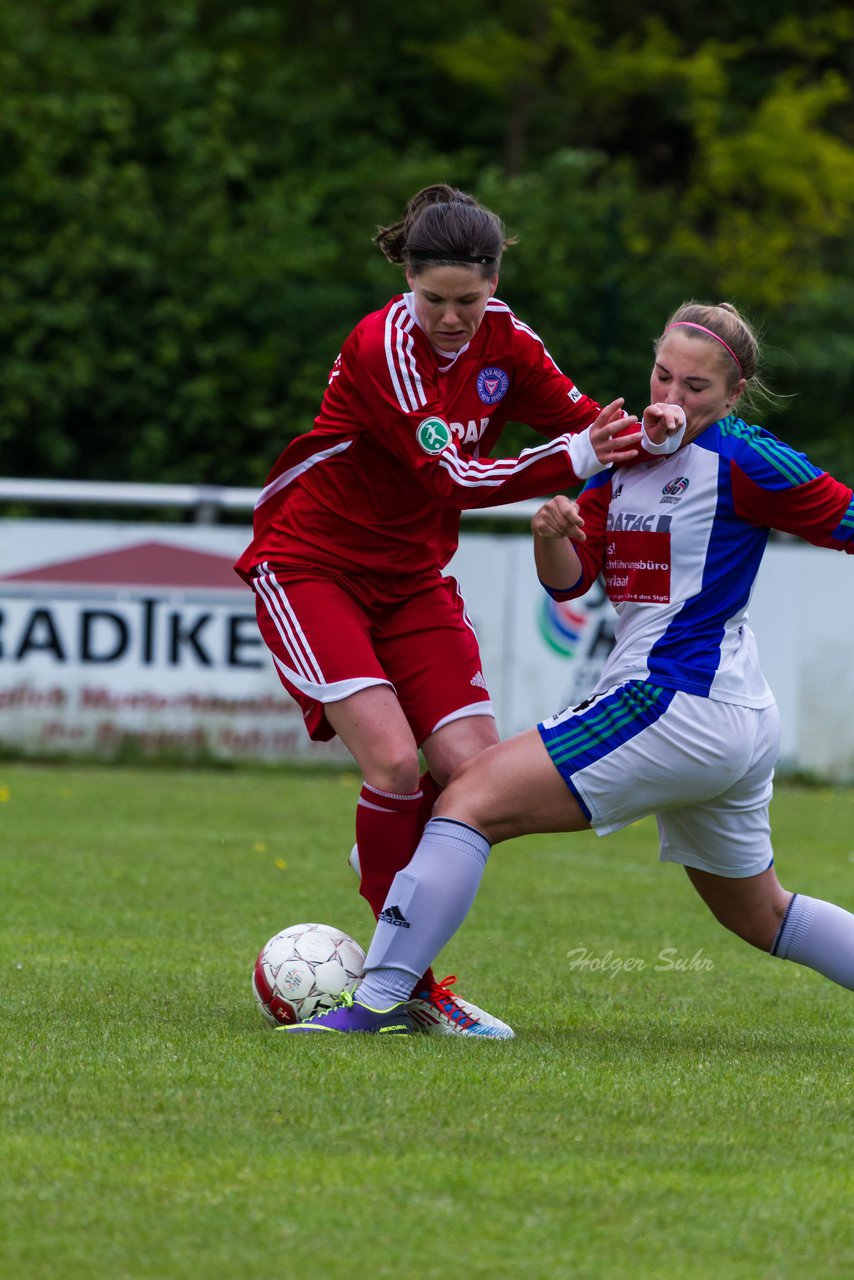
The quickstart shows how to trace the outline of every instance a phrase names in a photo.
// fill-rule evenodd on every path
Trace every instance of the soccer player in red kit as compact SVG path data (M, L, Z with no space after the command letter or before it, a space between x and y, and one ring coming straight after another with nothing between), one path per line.
M255 591L258 623L283 685L302 708L308 734L317 741L339 735L360 767L364 781L356 810L356 840L362 893L378 917L393 877L410 859L436 798L454 769L499 739L475 635L456 581L442 572L457 547L460 512L554 493L636 455L639 442L651 452L669 451L678 444L679 411L647 437L616 400L603 410L560 371L536 334L495 297L502 251L509 244L498 216L464 193L440 184L415 194L394 226L379 229L376 241L388 260L404 265L409 290L357 324L334 363L314 429L294 440L279 457L256 504L253 541L235 566ZM428 971L413 991L413 1017L427 1032L509 1038L513 1032L503 1022L468 1002ZM528 423L548 440L510 460L489 458L507 419ZM429 769L420 777L419 748Z

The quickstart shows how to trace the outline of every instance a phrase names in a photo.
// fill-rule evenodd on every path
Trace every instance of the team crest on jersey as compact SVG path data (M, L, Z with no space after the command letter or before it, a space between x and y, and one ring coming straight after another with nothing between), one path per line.
M486 404L493 404L502 399L509 389L509 378L503 369L496 367L488 367L481 370L477 378L477 389L480 399Z
M661 502L676 502L685 492L689 486L689 481L687 477L682 476L676 478L665 485L662 489L662 497Z
M448 424L438 417L431 417L422 421L417 428L416 438L421 448L428 454L438 454L449 444L452 438L452 434Z

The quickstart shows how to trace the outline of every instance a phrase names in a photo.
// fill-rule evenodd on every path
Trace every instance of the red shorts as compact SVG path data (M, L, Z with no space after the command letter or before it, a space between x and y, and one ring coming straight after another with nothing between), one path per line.
M335 736L322 710L325 703L339 701L371 685L391 685L419 745L445 722L473 714L494 714L483 675L477 639L455 579L436 573L382 584L375 578L343 580L328 574L265 563L255 569L251 583L256 595L256 612L262 637L270 650L282 684L301 707L310 738L322 741Z

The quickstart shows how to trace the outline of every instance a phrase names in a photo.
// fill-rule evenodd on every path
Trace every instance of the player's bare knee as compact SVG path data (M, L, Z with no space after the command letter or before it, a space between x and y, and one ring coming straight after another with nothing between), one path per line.
M775 901L763 904L761 908L748 912L729 913L725 912L715 912L716 916L721 924L751 946L766 952L770 951L784 918L790 895L781 902Z
M398 751L389 750L376 758L364 769L365 781L374 788L396 795L410 795L418 789L420 774L420 763L416 752L412 750L402 749Z
M769 930L765 922L749 920L726 925L729 929L744 941L757 949L764 951L769 951L776 933L775 929Z
M472 785L475 776L467 777L468 767L464 766L453 777L438 799L433 812L433 817L444 817L467 823L485 832L484 823L488 822L489 801L482 793L480 788Z
M770 951L785 920L789 905L794 895L782 889L778 883L776 895L769 903L763 917L761 928L757 930L757 940L754 944L763 950Z

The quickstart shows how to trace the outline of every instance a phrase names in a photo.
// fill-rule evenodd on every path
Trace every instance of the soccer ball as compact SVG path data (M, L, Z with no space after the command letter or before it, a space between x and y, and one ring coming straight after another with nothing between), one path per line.
M272 937L259 953L252 975L252 989L262 1014L271 1024L285 1025L304 1020L332 1005L339 994L356 989L363 973L365 954L357 942L341 930L324 924L304 923L291 926Z

